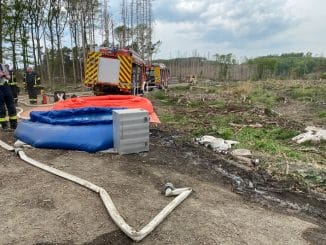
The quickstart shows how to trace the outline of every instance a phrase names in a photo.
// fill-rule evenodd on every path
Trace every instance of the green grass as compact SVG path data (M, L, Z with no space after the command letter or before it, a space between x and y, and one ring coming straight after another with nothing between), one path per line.
M219 127L216 131L216 132L218 135L219 136L222 138L227 140L232 139L233 134L233 130L231 128L227 127Z
M221 108L219 109L224 108L225 108L225 101L219 100L212 100L205 102L206 107L207 106L211 106L217 108Z
M166 105L175 105L177 101L177 99L175 98L173 98L169 96L162 90L157 90L159 91L155 91L151 96L153 96L154 99L158 100Z
M326 88L322 87L305 87L301 88L295 88L288 92L290 97L293 99L301 101L309 101L313 102L314 101L325 100Z
M184 131L190 137L209 135L225 139L236 140L241 142L234 147L249 149L262 160L262 167L267 169L271 173L284 175L286 160L292 166L296 166L288 173L298 177L311 186L325 187L325 170L318 169L325 167L324 161L320 153L325 151L325 141L316 146L309 143L298 145L292 142L291 138L303 132L290 128L265 123L279 120L273 112L274 107L282 102L281 98L288 98L293 100L309 102L317 109L312 111L314 117L320 120L326 118L326 111L317 108L314 102L325 101L326 88L322 86L310 87L301 87L301 83L295 81L291 83L263 84L258 82L253 84L243 84L239 87L230 84L224 87L188 90L186 86L173 88L166 94L162 91L155 92L154 97L160 101L161 105L169 107L169 112L159 116L162 122ZM256 128L236 126L230 126L230 122L241 125L253 124L257 122L265 126L261 128ZM253 107L259 107L263 105L266 110L260 114L251 112ZM200 99L211 92L217 94L204 101ZM243 102L240 98L243 94L247 96L247 100ZM319 168L315 168L313 164L318 164Z
M302 132L300 132L296 130L291 129L277 128L270 128L269 130L269 134L266 135L269 135L272 139L279 140L288 140Z
M189 102L187 106L193 108L198 108L206 105L207 104L203 101L199 100L193 100Z
M285 154L287 157L297 159L305 159L304 155L289 145L291 138L301 133L292 129L288 129L277 127L271 127L257 128L245 127L240 129L231 127L228 123L236 123L240 124L244 122L245 119L237 115L232 114L222 115L224 116L219 115L209 118L211 119L206 118L209 123L198 123L205 118L191 118L186 114L174 113L170 113L161 115L161 120L163 123L172 124L177 128L189 129L195 137L206 135L210 135L226 139L236 140L240 142L239 147L255 150L266 153L270 155L280 155Z
M320 112L318 115L319 118L326 118L326 111L322 111L324 112Z
M221 92L220 88L215 87L211 87L207 89L206 92L206 93L211 94L215 94Z
M210 134L209 130L206 130L208 129L201 127L197 127L199 128L195 128L192 130L192 134L196 137L202 136L208 134Z
M153 94L153 97L156 99L161 100L165 100L169 98L170 97L163 92L165 91L159 90L157 92L156 90Z
M240 142L239 147L249 148L267 153L273 155L277 154L278 155L284 153L287 157L292 158L301 159L305 156L300 152L299 152L288 145L289 140L299 132L290 129L278 128L253 128L245 127L235 135L234 139Z
M247 99L251 101L254 104L261 104L269 106L272 106L276 104L277 100L277 96L270 90L263 89L258 87L258 88L248 95Z
M179 86L175 86L169 89L172 91L188 91L190 89L190 85L182 85L184 86L177 85Z
M298 171L297 174L298 175L302 177L306 183L311 183L309 184L317 185L321 187L326 187L326 171L318 171L311 169L310 170L304 171Z
M160 117L161 122L163 123L172 124L170 123L177 124L182 124L182 123L184 120L185 119L183 115L174 113L164 113L166 114L162 114Z

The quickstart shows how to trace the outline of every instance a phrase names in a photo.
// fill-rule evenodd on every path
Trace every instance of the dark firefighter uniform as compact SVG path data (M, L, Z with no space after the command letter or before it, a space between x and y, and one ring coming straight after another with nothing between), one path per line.
M15 104L17 107L18 101L19 87L17 86L17 82L16 77L13 70L9 70L10 79L9 80L9 85L11 89Z
M37 96L39 92L40 83L40 79L37 75L31 68L27 68L27 71L25 75L25 82L29 97L30 104L37 104Z
M7 112L8 109L9 120L11 129L15 129L17 126L17 121L16 110L13 96L8 81L10 78L9 72L6 67L2 64L0 64L0 124L4 130L8 128L8 123ZM7 106L7 110L6 109Z

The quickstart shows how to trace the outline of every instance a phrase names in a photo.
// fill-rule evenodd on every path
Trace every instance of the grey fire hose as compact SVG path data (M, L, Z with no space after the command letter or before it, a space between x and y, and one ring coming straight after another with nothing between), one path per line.
M20 158L24 161L31 165L50 173L71 181L91 190L99 194L101 199L105 206L110 216L116 225L129 237L133 240L137 242L141 241L144 238L160 224L175 208L189 196L192 191L192 188L175 188L172 183L167 183L164 187L162 194L165 194L165 196L176 196L171 202L144 227L140 231L136 231L133 227L129 226L119 213L110 196L106 191L106 190L88 181L78 177L62 171L51 167L35 160L27 156L24 151L20 148L15 148L11 146L0 140L0 146L9 151L15 151Z

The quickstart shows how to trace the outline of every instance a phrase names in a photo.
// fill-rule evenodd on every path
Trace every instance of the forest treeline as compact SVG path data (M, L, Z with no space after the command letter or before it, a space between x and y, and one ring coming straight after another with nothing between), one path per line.
M83 60L85 59L86 49L89 44L94 37L94 27L96 23L94 17L98 7L98 1L92 1L40 0L0 0L0 62L5 62L9 63L15 72L18 79L21 80L23 71L29 66L33 66L41 77L43 82L48 81L50 87L59 82L65 85L69 79L75 82L81 79L83 71ZM63 46L63 40L68 34L71 46L76 48L70 49Z
M85 61L89 50L96 45L117 48L130 47L139 53L146 60L150 62L152 54L158 51L161 42L160 40L152 42L151 9L151 0L143 0L123 1L121 8L122 21L113 21L106 5L108 1L88 0L0 0L0 62L9 63L17 75L18 81L22 81L23 73L28 66L33 66L42 79L42 83L50 88L63 87L69 85L80 86L84 75ZM182 78L192 75L199 77L217 80L254 80L274 78L281 79L297 79L326 77L326 61L324 57L316 57L309 53L292 53L277 55L273 55L248 59L243 62L238 62L234 55L230 54L216 54L209 58L200 57L197 53L194 57L159 60L167 65L170 69L171 75Z
M264 56L248 59L242 62L238 62L233 54L229 53L230 54L215 54L212 59L200 57L178 58L166 60L157 60L156 62L164 63L170 68L172 76L183 78L188 76L195 75L198 77L211 79L228 81L235 80L255 80L278 79L317 79L321 78L326 79L326 57L314 57L311 53L286 53L278 55L272 55Z
M87 54L91 49L102 46L113 48L130 47L137 51L144 59L148 59L158 48L160 41L152 43L151 36L152 29L150 20L151 0L136 0L129 2L124 0L121 9L121 21L112 19L112 15L109 11L108 0L0 0L0 62L9 63L15 72L17 78L21 82L25 69L31 65L41 77L42 83L50 88L63 87L70 85L79 86L83 79ZM132 22L125 16L133 16ZM142 17L146 13L147 19Z

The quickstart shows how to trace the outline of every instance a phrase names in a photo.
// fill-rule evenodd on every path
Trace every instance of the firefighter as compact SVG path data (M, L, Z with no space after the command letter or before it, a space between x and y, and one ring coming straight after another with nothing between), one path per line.
M28 92L30 104L37 104L37 97L40 85L40 79L35 72L34 72L32 67L28 67L26 71L25 78L25 84Z
M195 74L194 76L193 74L190 78L189 83L190 81L190 85L196 85L197 82Z
M19 87L17 86L17 82L16 77L13 70L9 68L9 65L6 65L7 69L9 72L10 77L9 81L9 85L11 89L15 104L17 107L18 101Z
M17 126L17 118L15 105L13 96L9 85L9 81L10 77L9 72L6 66L2 64L0 64L0 124L3 129L7 129L8 127L8 118L6 117L7 113L6 109L8 110L9 120L11 129L15 129Z

